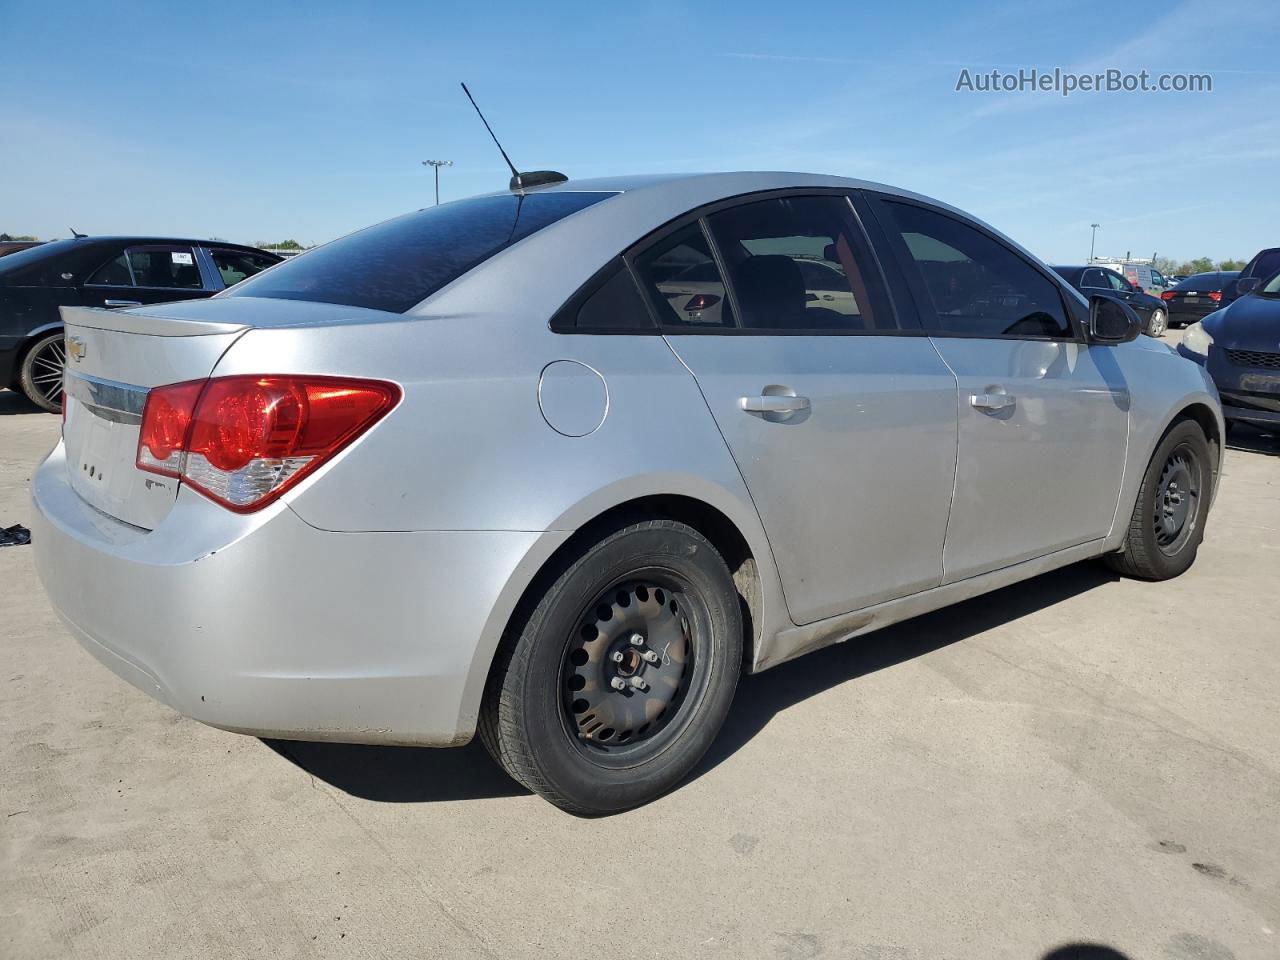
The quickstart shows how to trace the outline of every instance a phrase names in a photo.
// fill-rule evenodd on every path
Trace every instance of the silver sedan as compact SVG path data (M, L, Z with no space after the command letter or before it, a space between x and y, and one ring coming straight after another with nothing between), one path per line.
M1077 561L1101 557L1126 574L1156 580L1181 574L1194 560L1219 475L1223 428L1217 393L1201 368L1139 333L1135 315L1110 299L1087 301L1036 258L988 226L947 205L887 186L824 176L766 173L573 181L467 199L395 218L286 261L210 300L113 311L63 307L68 347L63 439L33 477L38 567L54 605L86 648L117 674L184 714L217 727L261 736L451 746L479 736L511 776L571 812L606 813L642 804L676 785L700 759L723 722L740 675Z

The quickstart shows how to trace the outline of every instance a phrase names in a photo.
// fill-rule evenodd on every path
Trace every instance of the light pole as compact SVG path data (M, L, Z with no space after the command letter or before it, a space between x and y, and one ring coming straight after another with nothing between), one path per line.
M439 206L439 171L442 166L453 166L453 160L423 160L422 165L430 166L434 169L435 189L435 204Z
M1091 245L1089 262L1091 265L1094 258L1094 253L1096 238L1096 232L1100 225L1097 222L1090 225L1092 229L1091 240Z

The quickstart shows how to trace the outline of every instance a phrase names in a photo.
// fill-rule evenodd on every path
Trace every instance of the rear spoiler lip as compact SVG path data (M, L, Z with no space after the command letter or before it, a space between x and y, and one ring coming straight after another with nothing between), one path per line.
M60 311L64 326L74 326L146 336L179 337L222 335L242 332L251 328L244 324L178 319L152 314L96 307L61 306Z

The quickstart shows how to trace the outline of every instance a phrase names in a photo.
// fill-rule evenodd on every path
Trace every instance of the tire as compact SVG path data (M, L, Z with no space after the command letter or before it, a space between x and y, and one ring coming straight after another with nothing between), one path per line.
M737 593L725 562L704 535L682 523L669 520L644 520L617 527L569 560L525 615L517 615L500 650L489 679L479 721L479 735L492 756L514 779L568 812L592 816L620 812L654 800L680 783L702 757L723 724L735 690L742 658L742 623Z
M64 336L61 330L41 337L26 351L19 368L18 381L19 389L30 401L45 411L56 413L61 409L62 373L66 360Z
M1180 575L1192 565L1203 537L1212 493L1213 473L1210 447L1200 426L1193 421L1181 420L1169 430L1158 446L1146 470L1130 522L1123 551L1104 557L1109 567L1126 576L1148 580L1165 580Z
M1168 328L1168 323L1167 316L1163 310L1157 308L1152 313L1149 319L1148 326L1149 335L1156 338L1161 337Z

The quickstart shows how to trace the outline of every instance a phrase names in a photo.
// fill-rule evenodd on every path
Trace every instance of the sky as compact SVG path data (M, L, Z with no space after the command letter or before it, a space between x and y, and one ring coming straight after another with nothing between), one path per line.
M585 3L275 2L203 4L0 0L0 231L52 238L78 232L215 236L229 240L316 243L434 201L428 158L454 160L441 174L442 200L505 188L509 174L457 84L465 79L518 167L559 169L574 178L634 173L777 169L827 173L889 183L944 200L991 223L1051 263L1087 259L1094 222L1098 255L1241 258L1280 239L1280 20L1262 4L1240 0L1103 3L1019 0L982 6L937 0L884 2ZM1020 69L1212 74L1210 93L957 92L959 76Z

